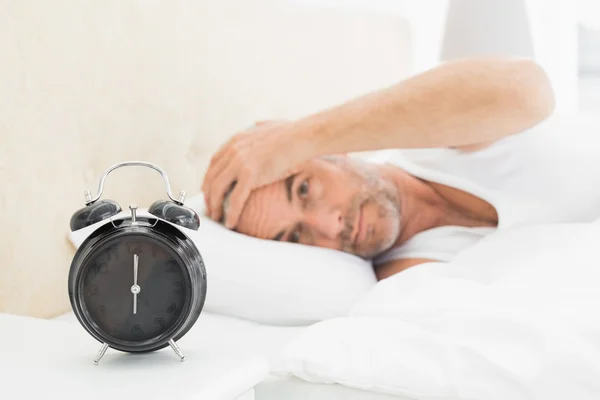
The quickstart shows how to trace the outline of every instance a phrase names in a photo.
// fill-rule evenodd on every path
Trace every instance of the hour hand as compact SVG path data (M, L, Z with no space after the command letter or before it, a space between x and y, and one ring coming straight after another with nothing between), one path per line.
M138 274L138 262L139 258L137 254L134 254L133 264L134 274L134 282L132 286L131 287L131 292L133 295L133 314L137 314L137 295L140 291L142 289L138 286L137 282Z

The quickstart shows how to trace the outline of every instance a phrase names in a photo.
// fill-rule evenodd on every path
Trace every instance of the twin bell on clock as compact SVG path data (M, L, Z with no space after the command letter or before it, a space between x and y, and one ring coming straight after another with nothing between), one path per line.
M93 225L97 226L78 248L71 263L68 279L68 289L71 305L78 320L88 333L102 344L94 361L97 365L108 348L131 353L143 353L155 351L170 346L182 362L185 358L176 342L190 330L197 320L204 305L207 287L205 266L199 250L185 231L196 231L200 225L199 216L193 209L184 206L185 191L177 199L172 195L167 174L159 166L143 161L129 161L113 165L105 171L100 180L97 193L93 198L89 191L85 191L85 206L74 213L70 222L70 230L74 231ZM160 173L165 183L168 200L159 200L150 205L146 215L138 215L136 205L129 205L130 212L124 212L116 202L108 199L100 200L107 176L115 169L127 166L137 166L148 167Z

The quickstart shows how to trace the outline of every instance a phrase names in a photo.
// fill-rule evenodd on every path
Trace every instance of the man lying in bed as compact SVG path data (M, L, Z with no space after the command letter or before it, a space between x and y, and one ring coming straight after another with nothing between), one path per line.
M478 58L451 62L389 87L296 121L265 122L235 136L214 155L202 186L209 216L242 233L262 238L338 249L372 260L379 280L427 261L447 261L496 229L529 224L590 221L600 217L600 185L592 182L600 171L600 132L584 124L580 127L550 123L554 108L554 94L545 72L531 60ZM364 162L345 153L392 149L386 162Z

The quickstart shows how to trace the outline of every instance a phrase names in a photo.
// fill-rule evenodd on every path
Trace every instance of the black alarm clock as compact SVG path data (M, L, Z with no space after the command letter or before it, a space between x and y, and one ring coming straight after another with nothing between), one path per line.
M161 168L151 163L142 161L128 161L111 166L100 179L97 195L93 199L89 191L85 191L85 207L75 212L70 220L70 230L74 231L107 220L91 233L78 248L71 263L68 279L68 289L71 306L78 320L88 333L102 344L94 361L96 366L109 347L119 351L131 353L147 353L170 346L182 361L186 359L176 342L190 330L197 320L204 305L207 288L207 277L202 257L194 242L186 235L185 230L197 230L200 225L199 215L193 210L184 206L185 192L181 192L178 199L173 197L167 175ZM121 207L113 200L100 200L106 178L111 171L124 166L140 166L149 167L159 172L163 177L169 199L156 201L148 209L148 216L137 215L137 205L129 205L130 213L123 215Z

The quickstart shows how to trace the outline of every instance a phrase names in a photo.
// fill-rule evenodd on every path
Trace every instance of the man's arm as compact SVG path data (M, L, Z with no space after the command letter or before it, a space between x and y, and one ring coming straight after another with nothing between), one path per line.
M300 120L295 124L291 139L306 149L312 156L396 148L425 148L440 147L479 148L507 136L518 133L537 124L549 116L554 110L554 94L547 76L541 67L531 60L523 59L504 59L478 58L450 62L401 82L391 87L380 90Z
M301 168L302 163L319 156L334 154L397 148L420 148L453 147L470 150L476 149L533 126L549 116L554 108L554 96L546 74L538 65L529 60L479 58L450 62L401 82L391 87L377 91L341 105L292 122L263 125L234 136L213 156L202 185L209 215L216 220L221 219L221 206L226 192L237 182L231 194L226 226L234 228L247 199L253 189L285 178Z

